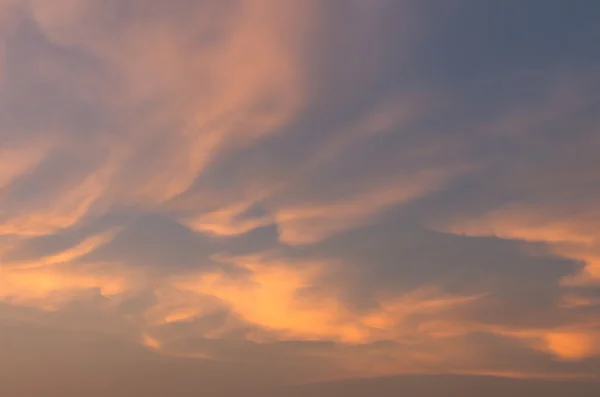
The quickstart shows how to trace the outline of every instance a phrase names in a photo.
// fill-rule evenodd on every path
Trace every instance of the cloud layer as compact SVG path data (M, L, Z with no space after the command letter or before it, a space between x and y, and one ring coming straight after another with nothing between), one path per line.
M569 7L562 1L482 3L460 0L452 8L440 1L195 1L1 0L0 5L0 337L17 338L19 328L32 341L49 334L48 341L34 344L23 368L53 356L52 341L80 335L84 346L107 343L107 363L122 349L123 361L149 359L148 370L166 369L182 376L198 368L228 378L256 366L248 381L264 386L353 377L423 374L487 375L543 379L596 379L600 369L600 83L597 48L599 7L583 0ZM94 368L91 358L77 355L78 343L61 342L70 360ZM0 345L8 366L26 351ZM25 377L16 363L10 373ZM8 390L9 396L29 393Z

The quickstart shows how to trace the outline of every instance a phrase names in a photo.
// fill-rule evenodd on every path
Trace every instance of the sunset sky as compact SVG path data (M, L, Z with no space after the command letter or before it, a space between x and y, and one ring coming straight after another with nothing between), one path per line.
M396 397L591 397L600 395L600 1L587 0L0 0L0 397L238 397Z

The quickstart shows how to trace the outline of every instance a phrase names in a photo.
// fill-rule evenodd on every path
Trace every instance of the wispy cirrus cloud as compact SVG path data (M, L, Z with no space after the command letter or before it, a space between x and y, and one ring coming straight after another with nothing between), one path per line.
M542 379L593 378L600 367L600 281L598 89L595 6L566 10L557 0L535 5L514 1L486 5L464 0L449 8L440 2L396 1L352 2L205 1L69 0L0 0L0 335L16 327L42 333L97 335L115 350L124 343L125 362L143 357L174 369L176 377L198 366L230 375L249 362L263 387L276 372L280 382L407 374L479 374Z

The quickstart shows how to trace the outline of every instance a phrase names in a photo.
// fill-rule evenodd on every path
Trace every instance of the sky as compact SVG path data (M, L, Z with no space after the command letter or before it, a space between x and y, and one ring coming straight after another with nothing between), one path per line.
M4 397L260 396L325 397L347 396L490 397L502 396L587 397L600 395L600 26L600 3L595 0L168 0L0 0L0 394Z

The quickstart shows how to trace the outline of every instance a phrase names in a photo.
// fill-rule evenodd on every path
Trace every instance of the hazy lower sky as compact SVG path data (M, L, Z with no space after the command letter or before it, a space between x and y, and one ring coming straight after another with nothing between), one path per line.
M0 0L0 396L5 397L314 396L501 397L510 396L585 397L600 396L600 1L589 0Z

